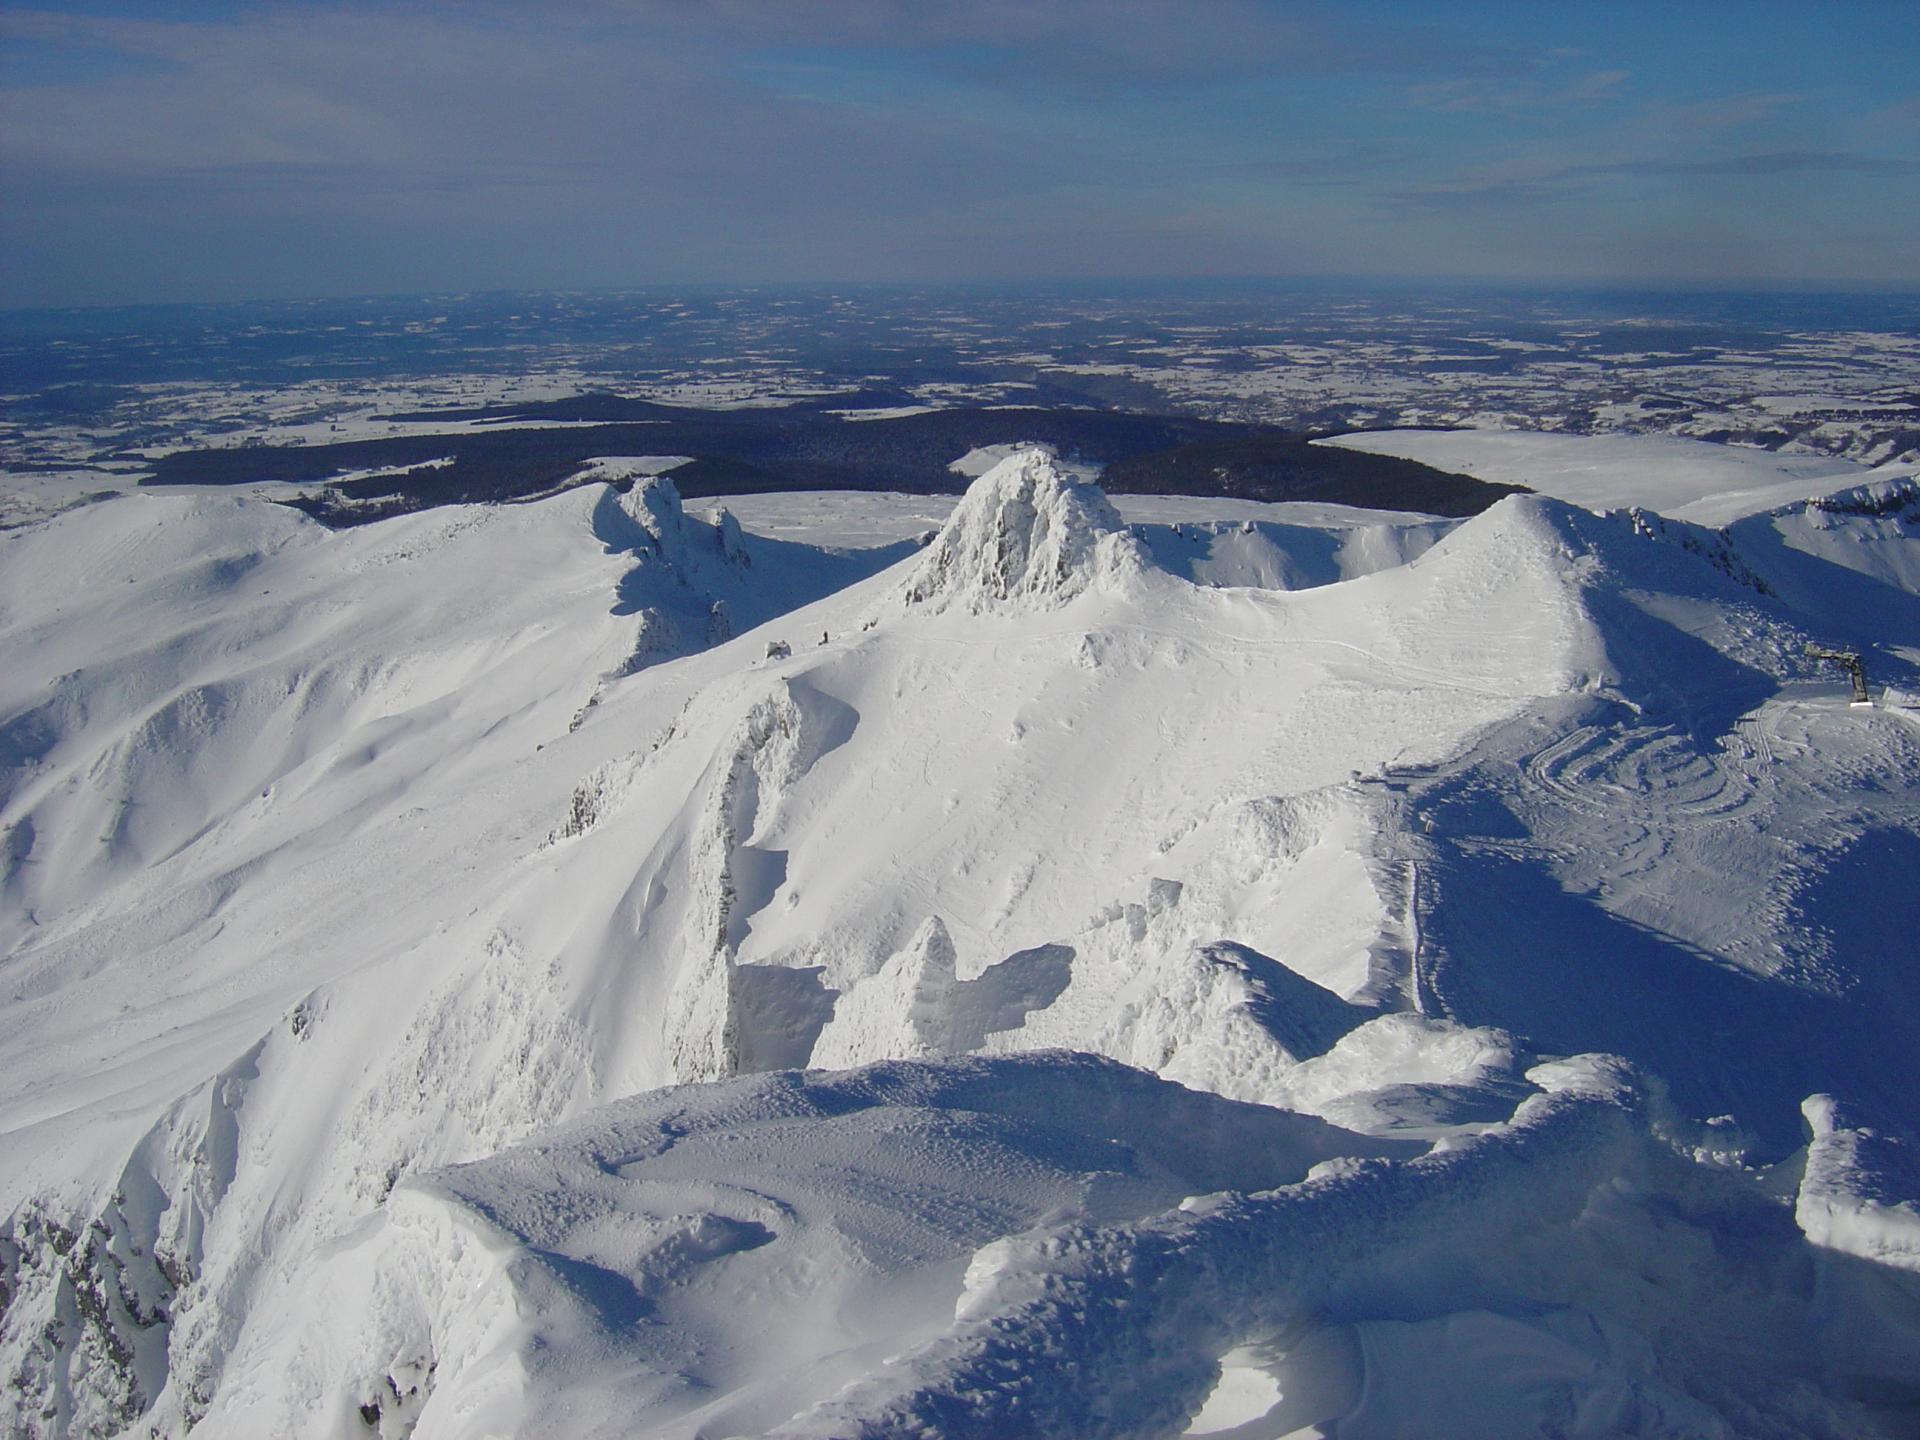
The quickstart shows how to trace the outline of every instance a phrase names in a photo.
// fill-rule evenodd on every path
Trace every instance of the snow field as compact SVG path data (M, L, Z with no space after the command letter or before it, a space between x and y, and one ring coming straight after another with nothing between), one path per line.
M1024 451L984 475L929 546L819 547L684 513L668 479L332 533L245 502L119 499L4 538L8 792L0 1074L9 1423L25 1432L367 1435L1071 1433L1401 1434L1415 1413L1437 1434L1894 1434L1912 1409L1911 1170L1916 998L1902 968L1920 733L1889 711L1848 712L1800 653L1807 638L1852 640L1910 687L1905 491L1761 514L1725 532L1524 496L1459 525L1409 517L1125 518L1079 479Z

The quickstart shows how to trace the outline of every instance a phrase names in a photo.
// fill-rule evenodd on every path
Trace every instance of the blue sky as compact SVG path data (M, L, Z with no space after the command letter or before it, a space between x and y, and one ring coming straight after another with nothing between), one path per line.
M733 282L1010 281L1071 277L1408 276L1618 284L1920 286L1920 4L1894 0L1508 4L1282 3L1276 0L580 0L575 3L238 3L204 0L28 5L0 5L0 306L29 306L457 289Z

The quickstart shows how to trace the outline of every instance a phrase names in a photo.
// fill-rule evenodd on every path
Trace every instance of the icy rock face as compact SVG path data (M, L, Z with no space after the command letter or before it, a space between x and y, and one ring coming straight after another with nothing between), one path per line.
M9 1435L113 1435L147 1412L172 1378L187 1420L195 1419L212 1384L194 1341L221 1323L204 1281L206 1230L235 1175L238 1112L255 1077L262 1045L256 1045L228 1069L186 1096L143 1138L90 1219L61 1222L50 1209L31 1204L0 1225L0 1355L6 1358L0 1397L0 1432Z
M713 513L712 522L715 528L720 552L729 563L745 568L751 568L752 560L741 526L733 514L724 506Z
M143 1145L119 1182L132 1255L146 1248L176 1291L146 1343L165 1355L146 1394L156 1397L145 1418L158 1434L301 1434L314 1430L271 1422L221 1424L204 1419L217 1396L242 1406L260 1401L253 1358L235 1351L281 1329L298 1336L311 1277L266 1261L266 1253L305 1254L378 1215L398 1182L416 1168L468 1159L558 1120L588 1085L580 1029L556 1006L552 973L497 933L415 1006L404 1006L389 988L338 983L299 1003L274 1032L205 1092L191 1097ZM300 1142L312 1176L298 1210L268 1222L288 1183L275 1152L274 1096L288 1080L302 1100L316 1092L328 1097L329 1121ZM409 1392L423 1382L404 1353L383 1357L396 1385L382 1403L390 1436ZM386 1018L409 1007L414 1015L377 1053L354 1050L372 1010ZM278 1385L311 1391L320 1385L287 1370ZM42 1433L103 1433L79 1424Z
M1170 837L1154 863L1166 873L1146 878L1137 899L1107 905L1085 928L1060 937L1072 964L1065 990L984 1035L989 1051L1064 1044L1096 1051L1231 1098L1303 1108L1294 1096L1298 1076L1388 1007L1406 1003L1415 939L1407 932L1408 878L1392 852L1410 843L1382 801L1350 783L1288 797L1267 796L1220 805L1177 839ZM1435 1078L1400 1063L1385 1063L1369 1085L1425 1084ZM857 1057L870 1060L890 1052L866 1050Z
M753 981L735 963L746 917L765 897L743 904L742 889L761 884L769 855L751 844L757 830L770 823L789 789L823 751L842 741L848 717L833 701L810 688L782 681L777 691L755 703L739 723L710 776L688 859L689 911L685 922L682 957L663 1017L662 1044L676 1080L704 1080L728 1077L741 1071L753 1038L743 1030L743 1010L752 1008L746 988Z
M1082 593L1097 577L1114 575L1144 562L1122 521L1097 486L1078 483L1062 472L1046 448L1030 447L1010 455L974 482L922 557L905 587L908 604L980 612L1000 608L1046 607Z
M670 479L663 475L646 477L637 481L621 499L619 506L658 553L667 558L679 558L684 556L686 522L681 498L677 488Z
M726 595L735 593L752 560L745 536L734 516L721 508L707 521L686 516L679 492L670 479L663 475L642 477L623 495L608 486L594 513L595 532L611 552L633 556L634 566L619 582L615 613L637 617L630 652L611 678L622 678L656 664L723 643L735 634L733 608Z
M1796 505L1782 507L1774 514L1785 514L1812 509L1838 516L1895 517L1912 523L1920 521L1920 475L1910 473L1873 481Z
M110 1202L97 1218L76 1230L33 1208L13 1215L0 1229L0 1331L16 1359L8 1369L0 1411L0 1426L8 1435L33 1434L38 1426L75 1434L112 1434L143 1414L165 1380L168 1307L176 1291L168 1271L135 1236L119 1202Z

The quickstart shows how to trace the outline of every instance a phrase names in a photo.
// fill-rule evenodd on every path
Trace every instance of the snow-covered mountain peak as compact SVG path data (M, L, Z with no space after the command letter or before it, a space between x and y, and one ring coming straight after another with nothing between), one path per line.
M1096 577L1116 575L1145 561L1100 487L1073 479L1045 447L1032 446L1013 453L974 481L911 575L906 586L907 603L980 612L1017 601L1023 608L1049 605L1082 592Z
M1476 551L1488 557L1507 556L1512 565L1535 565L1564 576L1566 563L1596 552L1596 542L1609 528L1590 511L1544 495L1511 495L1463 524L1439 543L1447 547L1442 553Z

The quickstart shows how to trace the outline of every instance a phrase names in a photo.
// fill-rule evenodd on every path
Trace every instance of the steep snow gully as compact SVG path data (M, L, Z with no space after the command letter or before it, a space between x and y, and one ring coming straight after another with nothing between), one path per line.
M0 537L0 1216L0 1426L9 1435L1088 1437L1920 1436L1920 710L1920 487L1905 474L1705 527L1666 515L1515 496L1472 520L1209 501L1112 502L1043 450L1023 450L981 476L934 535L875 545L836 544L826 505L775 539L725 513L689 514L664 476L512 506L444 509L336 533L257 501L134 494ZM1865 653L1876 694L1864 708L1805 656L1810 641Z

